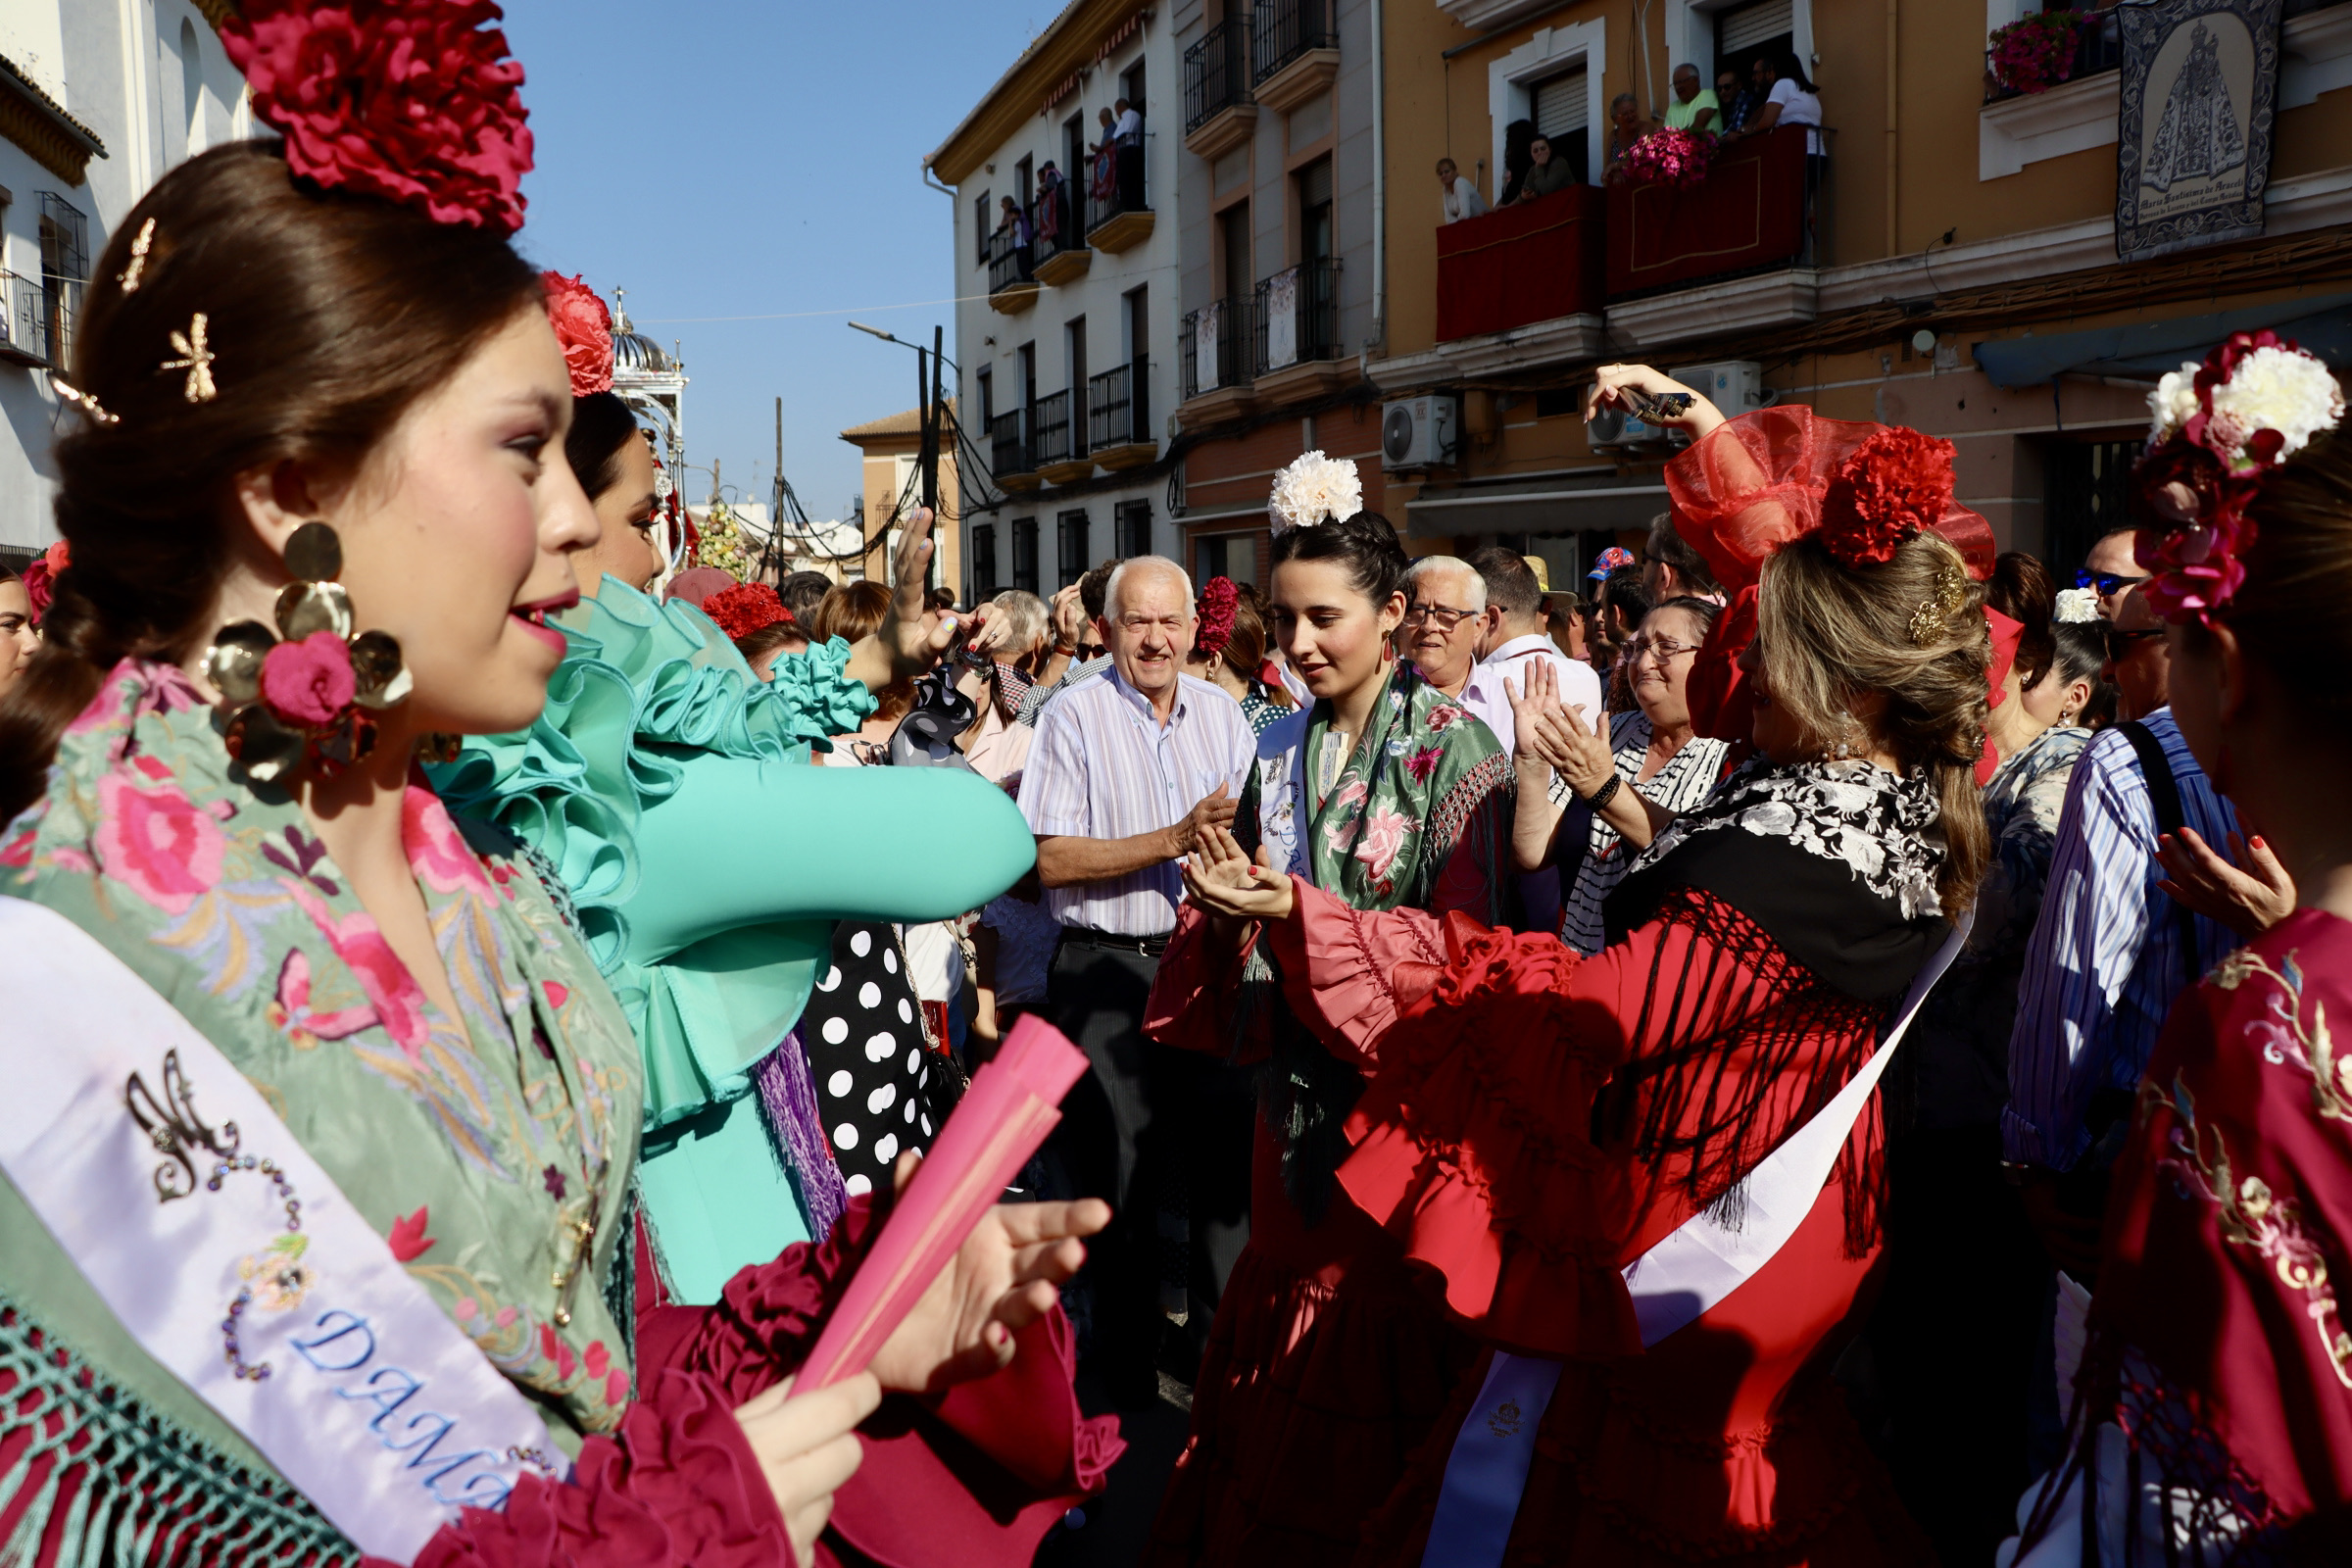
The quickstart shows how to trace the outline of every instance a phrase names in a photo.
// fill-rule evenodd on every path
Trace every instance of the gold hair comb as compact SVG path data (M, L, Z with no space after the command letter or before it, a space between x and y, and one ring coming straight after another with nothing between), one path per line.
M140 285L144 266L147 260L158 220L152 215L142 225L133 240L130 250L130 261L123 272L119 275L118 281L124 296L135 293Z
M49 376L53 387L61 400L78 407L89 419L100 425L113 425L120 423L119 416L104 409L93 395L80 391L63 378L53 373Z
M1939 639L1951 619L1965 609L1969 579L1965 570L1957 564L1949 564L1940 569L1936 579L1934 596L1920 603L1910 619L1909 632L1916 647L1929 648Z
M199 312L194 314L189 333L184 335L176 330L170 333L171 345L182 358L165 361L159 368L166 371L185 369L188 373L184 393L186 401L193 403L209 402L217 396L217 388L211 369L216 357L207 344L207 313Z

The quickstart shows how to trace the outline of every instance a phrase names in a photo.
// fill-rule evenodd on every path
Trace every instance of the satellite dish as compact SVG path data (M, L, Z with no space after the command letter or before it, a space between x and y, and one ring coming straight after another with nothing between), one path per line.
M1932 354L1939 344L1937 334L1930 328L1921 328L1913 334L1911 341L1914 350L1921 354Z
M1402 404L1389 406L1384 416L1382 437L1384 458L1389 465L1400 465L1412 456L1415 432L1412 411Z

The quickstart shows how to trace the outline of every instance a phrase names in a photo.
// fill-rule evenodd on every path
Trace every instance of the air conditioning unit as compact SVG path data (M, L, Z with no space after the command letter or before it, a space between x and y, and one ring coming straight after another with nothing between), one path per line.
M1654 425L1633 416L1622 408L1604 407L1595 410L1587 429L1589 445L1595 452L1646 449L1654 451L1677 449L1688 444L1688 433L1680 427Z
M1667 373L1674 379L1707 397L1728 418L1766 406L1771 399L1761 386L1761 367L1757 362L1732 361L1668 369Z
M1451 466L1457 462L1457 402L1450 394L1427 394L1385 404L1382 418L1382 452L1384 468L1390 471Z

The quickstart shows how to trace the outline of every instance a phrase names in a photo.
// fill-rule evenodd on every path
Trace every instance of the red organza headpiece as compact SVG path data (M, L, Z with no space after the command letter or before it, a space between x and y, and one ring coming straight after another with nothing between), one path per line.
M248 82L255 114L283 134L288 168L319 186L376 196L422 211L436 222L484 227L510 235L524 221L519 180L533 166L533 142L517 90L524 76L496 24L503 13L489 0L243 0L219 26L226 53Z
M611 390L613 382L613 357L610 311L601 297L578 276L567 277L549 270L541 274L549 317L564 351L575 399Z
M751 583L728 587L711 594L702 601L701 610L731 639L739 639L770 625L791 622L795 619L790 610L783 605L775 588L765 583Z
M1197 607L1199 624L1196 632L1195 651L1208 658L1219 657L1231 640L1239 598L1238 586L1228 577L1221 575L1209 579L1203 586Z
M1907 428L1823 418L1802 404L1759 410L1735 417L1673 459L1664 472L1676 525L1727 588L1735 591L1757 582L1763 560L1792 540L1821 530L1834 553L1850 565L1888 559L1901 540L1920 530L1936 532L1959 549L1972 578L1989 577L1995 553L1991 530L1982 516L1952 500L1951 445Z

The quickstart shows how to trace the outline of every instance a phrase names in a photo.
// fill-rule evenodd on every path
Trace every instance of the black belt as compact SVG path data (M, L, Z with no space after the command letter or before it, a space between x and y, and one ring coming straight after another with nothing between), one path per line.
M1059 936L1063 944L1098 949L1134 953L1145 956L1157 957L1163 955L1170 939L1168 932L1145 937L1110 933L1087 927L1064 925Z

